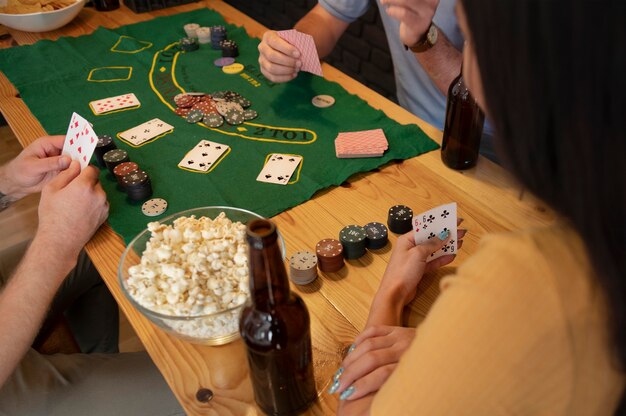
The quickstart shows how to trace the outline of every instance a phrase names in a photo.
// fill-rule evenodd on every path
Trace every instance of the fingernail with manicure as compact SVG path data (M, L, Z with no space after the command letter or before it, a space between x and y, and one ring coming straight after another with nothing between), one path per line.
M341 366L336 372L333 377L333 381L337 381L342 374L343 374L344 370L343 366L342 368Z
M355 387L353 386L351 386L348 388L340 394L340 400L345 400L349 397L355 392Z
M449 232L448 230L444 230L439 233L438 237L440 240L444 240L449 237Z
M329 394L334 394L338 389L340 385L340 384L339 380L335 380L331 386L328 391Z
M355 347L356 349L356 344L352 343L354 344L351 344L348 350L347 354L349 354L354 351Z

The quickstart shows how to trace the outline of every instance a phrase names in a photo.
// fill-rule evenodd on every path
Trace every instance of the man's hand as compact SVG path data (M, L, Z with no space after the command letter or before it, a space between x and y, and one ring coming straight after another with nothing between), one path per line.
M385 7L387 14L400 22L400 39L406 45L410 46L415 45L426 32L432 21L440 0L381 0L381 4Z
M277 83L290 81L296 77L302 65L298 49L283 39L274 31L268 31L264 33L261 43L258 45L259 54L259 62L261 70L264 76L271 81Z
M56 250L60 255L72 259L78 255L80 251L98 228L106 219L108 215L108 204L105 193L98 180L98 170L91 165L81 171L78 161L72 161L69 167L60 173L45 186L43 190L39 207L39 225L35 239L43 240L50 245L50 249Z
M71 159L67 156L60 156L65 136L45 136L36 140L27 147L14 159L5 166L0 168L0 191L15 200L19 199L29 194L39 192L43 187L47 183L62 170L66 169L70 164Z

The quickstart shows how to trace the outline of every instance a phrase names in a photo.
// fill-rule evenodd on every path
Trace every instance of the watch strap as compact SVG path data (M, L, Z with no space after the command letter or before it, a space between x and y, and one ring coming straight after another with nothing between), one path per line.
M0 193L0 212L6 209L7 208L12 204L13 200L13 199L1 192Z
M432 20L426 32L422 36L414 45L410 46L405 45L406 49L410 49L413 52L419 53L424 52L433 47L436 41L437 37L435 35L435 40L431 41L430 35L432 31L436 31L437 29Z

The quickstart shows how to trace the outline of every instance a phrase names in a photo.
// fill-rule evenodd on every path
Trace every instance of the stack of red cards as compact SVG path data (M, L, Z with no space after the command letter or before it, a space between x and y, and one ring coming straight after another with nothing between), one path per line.
M386 138L382 129L375 129L364 131L339 133L335 141L336 154L337 158L354 158L381 157L388 148L388 143Z

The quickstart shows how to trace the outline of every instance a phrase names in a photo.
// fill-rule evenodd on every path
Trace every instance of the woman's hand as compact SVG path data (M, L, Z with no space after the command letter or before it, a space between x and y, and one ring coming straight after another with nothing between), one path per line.
M416 330L412 328L385 326L374 326L367 329L356 338L350 353L346 356L329 392L334 393L339 393L341 400L354 400L376 391L384 384L395 368L400 358L411 343L415 335Z

